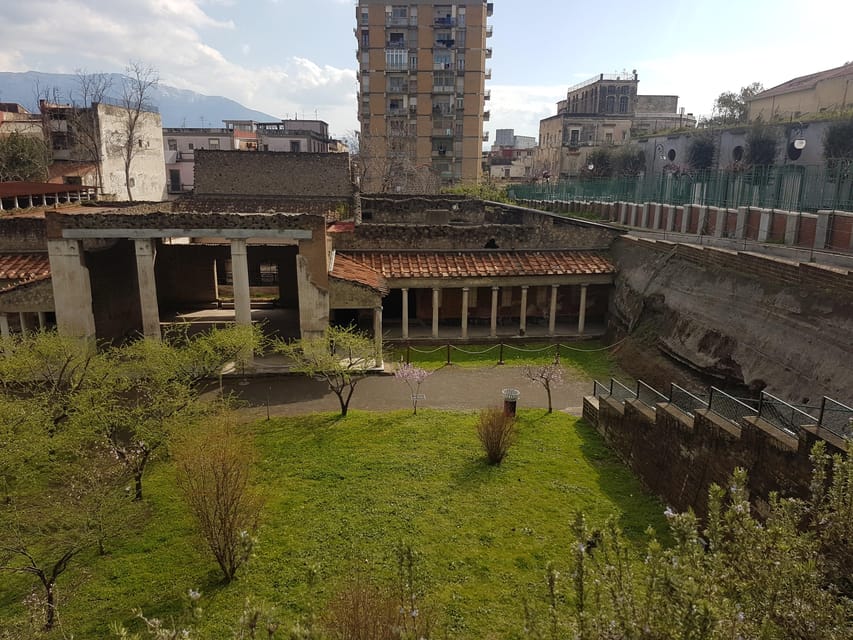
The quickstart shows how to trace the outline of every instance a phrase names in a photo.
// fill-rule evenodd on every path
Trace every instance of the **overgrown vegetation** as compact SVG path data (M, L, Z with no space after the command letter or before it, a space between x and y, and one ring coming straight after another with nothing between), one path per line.
M688 163L691 170L698 171L706 171L712 168L714 164L715 145L713 136L709 133L704 133L693 137L688 148Z
M507 194L507 185L500 185L488 180L478 183L464 183L441 189L441 193L453 195L458 195L465 196L477 199L503 203L512 203Z
M837 121L828 126L824 134L824 148L823 153L829 169L834 170L839 161L848 161L853 160L853 117Z
M758 167L768 167L775 164L777 154L778 142L778 138L774 128L763 125L759 123L752 126L746 136L746 147L745 160L747 165Z
M489 408L480 411L477 426L477 435L489 465L499 465L507 455L517 436L515 420L514 416L509 416L501 408Z
M42 139L36 136L15 132L8 136L0 137L0 182L14 181L41 182L47 179L51 155L48 147Z

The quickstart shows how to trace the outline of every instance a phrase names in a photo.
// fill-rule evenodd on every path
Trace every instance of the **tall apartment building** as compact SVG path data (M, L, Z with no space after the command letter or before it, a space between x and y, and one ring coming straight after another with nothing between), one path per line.
M452 5L423 0L397 0L397 4L386 4L386 0L360 0L356 8L359 70L359 118L361 129L362 186L365 191L384 192L425 192L430 184L480 180L482 168L483 125L490 118L485 104L490 96L484 85L491 75L485 64L492 54L486 40L492 33L486 19L492 15L493 3L480 0L457 0Z

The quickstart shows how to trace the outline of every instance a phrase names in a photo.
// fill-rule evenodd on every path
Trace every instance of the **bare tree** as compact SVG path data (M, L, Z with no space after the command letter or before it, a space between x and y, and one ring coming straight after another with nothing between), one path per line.
M117 132L113 141L113 145L122 155L128 200L133 201L130 171L134 159L142 147L142 140L140 136L141 122L144 113L152 109L151 97L159 82L159 74L155 68L144 64L139 61L131 61L126 68L125 75L120 88L121 94L120 99L121 105L124 111L120 128Z
M105 99L112 83L109 75L100 73L88 74L85 69L78 69L75 73L77 81L76 97L70 95L72 107L68 115L68 123L74 134L75 142L85 159L95 164L96 174L96 187L98 194L103 193L103 183L102 164L103 158L102 143L96 109L96 105Z

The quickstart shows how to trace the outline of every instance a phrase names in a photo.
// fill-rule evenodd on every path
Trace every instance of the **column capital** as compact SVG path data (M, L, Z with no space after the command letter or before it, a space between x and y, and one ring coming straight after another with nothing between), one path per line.
M463 287L462 290L464 292L469 292L470 290L470 288L468 287Z
M521 285L520 289L521 288L523 290L527 290L529 289L529 285Z
M552 284L551 286L552 290L556 290L561 286L558 284Z
M491 289L495 292L500 290L500 286L492 286Z

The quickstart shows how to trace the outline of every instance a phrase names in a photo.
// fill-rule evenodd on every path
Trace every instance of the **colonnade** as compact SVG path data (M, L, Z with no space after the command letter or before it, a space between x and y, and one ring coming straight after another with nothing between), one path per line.
M499 298L502 287L498 286L491 286L490 338L497 338ZM561 284L551 284L548 320L548 335L553 336L556 331L557 303L558 295ZM439 338L439 313L441 292L444 288L432 287L432 338ZM469 318L469 297L470 287L462 287L461 320L461 335L462 339L468 338ZM519 309L519 334L524 335L527 328L528 293L529 285L522 285ZM409 336L410 313L408 296L410 288L402 288L402 339L407 340ZM577 330L579 335L583 335L585 329L587 296L587 285L581 283Z
M47 325L46 320L46 312L40 311L36 312L18 312L20 332L24 333L31 328L35 328L35 322L37 319L37 326L39 330L45 329ZM11 334L11 329L9 320L11 314L5 312L0 314L0 336L7 339Z

